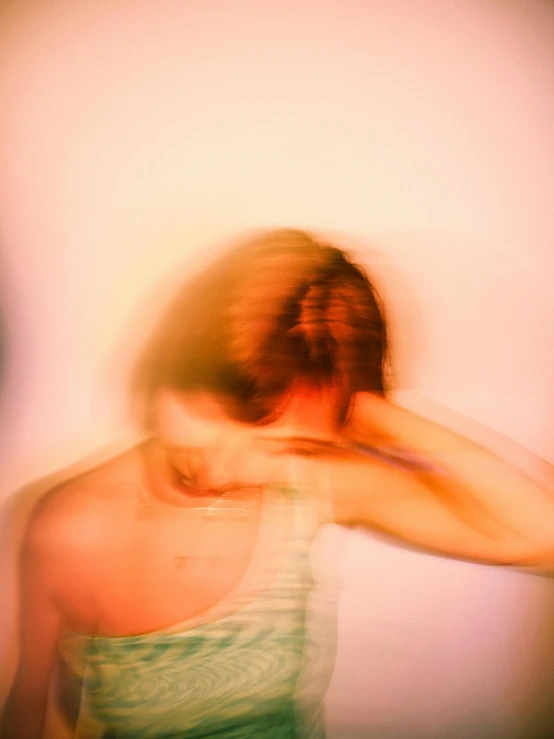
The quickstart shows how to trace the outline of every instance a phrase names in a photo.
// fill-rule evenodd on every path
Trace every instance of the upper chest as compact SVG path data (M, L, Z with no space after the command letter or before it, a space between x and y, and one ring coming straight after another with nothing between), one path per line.
M254 597L273 575L295 527L294 512L289 504L281 498L268 496L261 507L247 515L207 516L196 510L173 512L167 511L138 515L121 522L118 537L116 527L94 562L89 563L80 588L76 588L65 612L71 629L82 632L123 635L153 631L208 611L222 602L227 604L230 610L239 599Z

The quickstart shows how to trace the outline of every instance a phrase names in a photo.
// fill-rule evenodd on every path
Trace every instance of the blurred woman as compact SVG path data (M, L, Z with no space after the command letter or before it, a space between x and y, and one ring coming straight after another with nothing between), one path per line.
M30 521L22 553L20 663L4 717L3 737L33 739L52 721L51 735L97 739L180 739L262 737L266 739L323 737L322 703L332 667L321 632L310 630L306 609L315 584L309 557L314 534L325 523L366 526L418 547L455 557L501 565L550 563L554 549L554 504L548 493L476 445L389 402L383 377L387 358L387 333L382 305L366 274L339 248L302 231L278 230L249 236L184 287L164 317L137 364L133 387L147 439L139 446L52 491L40 501Z

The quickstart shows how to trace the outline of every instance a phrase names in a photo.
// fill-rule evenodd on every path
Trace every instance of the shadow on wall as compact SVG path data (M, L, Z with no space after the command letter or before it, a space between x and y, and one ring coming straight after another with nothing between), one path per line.
M3 277L6 273L3 262L2 256L0 253L0 421L2 418L2 409L4 397L4 388L9 358L8 353L8 334L6 312L6 296L7 292Z

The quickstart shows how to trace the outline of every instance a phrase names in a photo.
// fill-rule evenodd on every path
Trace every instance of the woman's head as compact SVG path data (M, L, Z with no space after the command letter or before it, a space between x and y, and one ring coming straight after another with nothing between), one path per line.
M136 367L135 389L145 408L150 408L159 390L207 393L224 401L231 417L245 423L262 424L270 422L281 414L291 396L300 387L316 390L332 390L336 399L337 423L343 423L356 392L384 393L384 369L387 341L385 321L378 296L362 269L353 263L344 251L303 231L282 229L258 233L245 239L181 289L160 323Z

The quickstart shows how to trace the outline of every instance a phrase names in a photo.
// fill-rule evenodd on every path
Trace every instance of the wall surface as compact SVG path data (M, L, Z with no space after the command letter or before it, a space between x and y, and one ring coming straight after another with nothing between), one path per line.
M31 2L6 3L0 55L0 197L2 285L10 351L2 408L2 496L106 446L122 444L130 437L123 389L132 351L170 293L174 275L197 268L223 239L246 228L270 225L304 226L339 236L375 274L390 307L403 401L450 424L460 423L533 472L541 472L533 460L517 453L502 434L553 462L554 351L552 347L554 194L554 8L541 0L319 0L210 0ZM413 553L356 531L344 536L339 658L327 700L330 738L441 739L536 737L548 722L549 676L554 657L554 591L551 580ZM3 608L3 632L9 653L10 608ZM6 600L9 605L14 571L5 565Z

